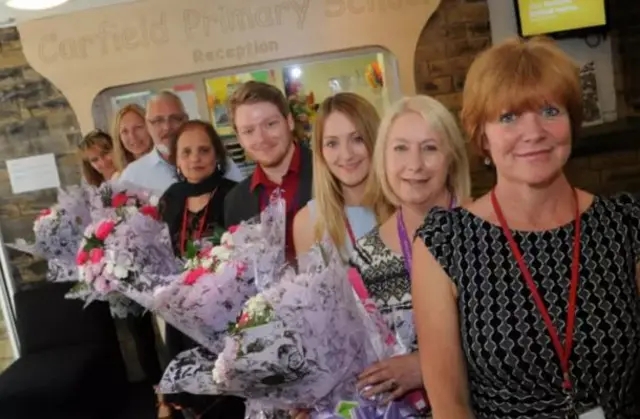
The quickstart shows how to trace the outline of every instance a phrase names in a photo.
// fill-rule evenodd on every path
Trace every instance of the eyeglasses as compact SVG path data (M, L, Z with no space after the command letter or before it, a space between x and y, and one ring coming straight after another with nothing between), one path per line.
M167 117L161 116L155 117L147 121L153 126L157 126L167 124L172 125L176 125L184 123L187 117L186 115L182 114L172 114Z

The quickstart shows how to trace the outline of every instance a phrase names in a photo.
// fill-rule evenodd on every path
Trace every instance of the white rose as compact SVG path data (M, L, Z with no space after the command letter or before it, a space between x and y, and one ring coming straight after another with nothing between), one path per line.
M114 270L114 274L117 278L122 279L126 279L129 275L129 271L127 267L121 266L115 266Z
M228 264L229 263L222 261L224 262L221 262L216 266L215 273L221 273L225 268Z
M115 266L115 264L114 263L110 261L111 262L107 262L104 269L107 274L112 275L114 274Z
M212 257L216 257L221 260L227 260L229 259L231 255L231 251L227 248L222 246L217 246L213 248L212 247L210 254Z
M86 277L86 271L84 266L79 266L78 269L78 275L81 281L84 281Z
M159 197L155 196L156 195L151 195L148 200L149 204L150 205L154 206L158 206L159 202Z
M213 265L214 259L209 257L204 259L201 262L201 266L206 269L209 270Z
M229 247L233 247L233 237L231 233L227 232L225 232L221 237L221 245L224 246Z
M138 209L134 206L130 206L126 207L126 211L125 209L127 215L132 216L138 213Z

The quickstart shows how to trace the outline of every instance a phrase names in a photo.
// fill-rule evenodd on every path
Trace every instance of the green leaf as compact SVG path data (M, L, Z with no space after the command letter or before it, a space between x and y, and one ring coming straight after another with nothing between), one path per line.
M359 407L359 403L352 401L341 401L337 406L335 412L337 415L345 419L353 419L352 411Z
M198 254L198 249L194 242L193 241L189 241L186 246L185 253L185 257L188 259L194 259Z

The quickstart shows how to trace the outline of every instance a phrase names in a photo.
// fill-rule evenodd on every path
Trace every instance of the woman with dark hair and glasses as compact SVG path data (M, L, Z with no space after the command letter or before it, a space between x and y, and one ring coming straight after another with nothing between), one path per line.
M211 124L202 121L194 120L187 122L179 129L170 145L169 162L175 166L178 174L178 182L169 187L160 200L160 211L163 219L168 225L175 254L179 257L183 256L189 241L215 237L225 225L223 204L226 196L236 183L224 177L227 167L226 151L222 141ZM197 396L184 393L165 397L166 401L192 413L200 419L224 418L231 419L244 419L244 404L242 399L233 397ZM171 326L166 324L166 343L169 354L172 358L184 351L194 347L196 343ZM180 418L180 412L174 412L174 418Z
M107 180L112 180L117 178L119 174L113 160L114 147L112 137L108 134L99 130L95 130L84 136L78 147L78 155L81 160L83 177L87 183L93 186L98 186Z

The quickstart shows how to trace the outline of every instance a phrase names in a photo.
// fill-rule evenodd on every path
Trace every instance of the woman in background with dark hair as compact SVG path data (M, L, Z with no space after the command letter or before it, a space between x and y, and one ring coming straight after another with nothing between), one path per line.
M183 257L189 241L212 237L225 226L223 200L236 183L223 177L227 167L226 151L222 141L211 124L193 119L183 125L172 142L169 160L177 169L179 181L171 186L164 194L160 201L163 220L168 224L176 257ZM195 414L200 419L224 418L229 419L244 419L244 403L241 399L233 397L199 396L183 393L166 397L167 401ZM166 330L166 345L171 358L186 350L194 348L197 344L167 323ZM175 412L173 417L180 418L180 414Z

